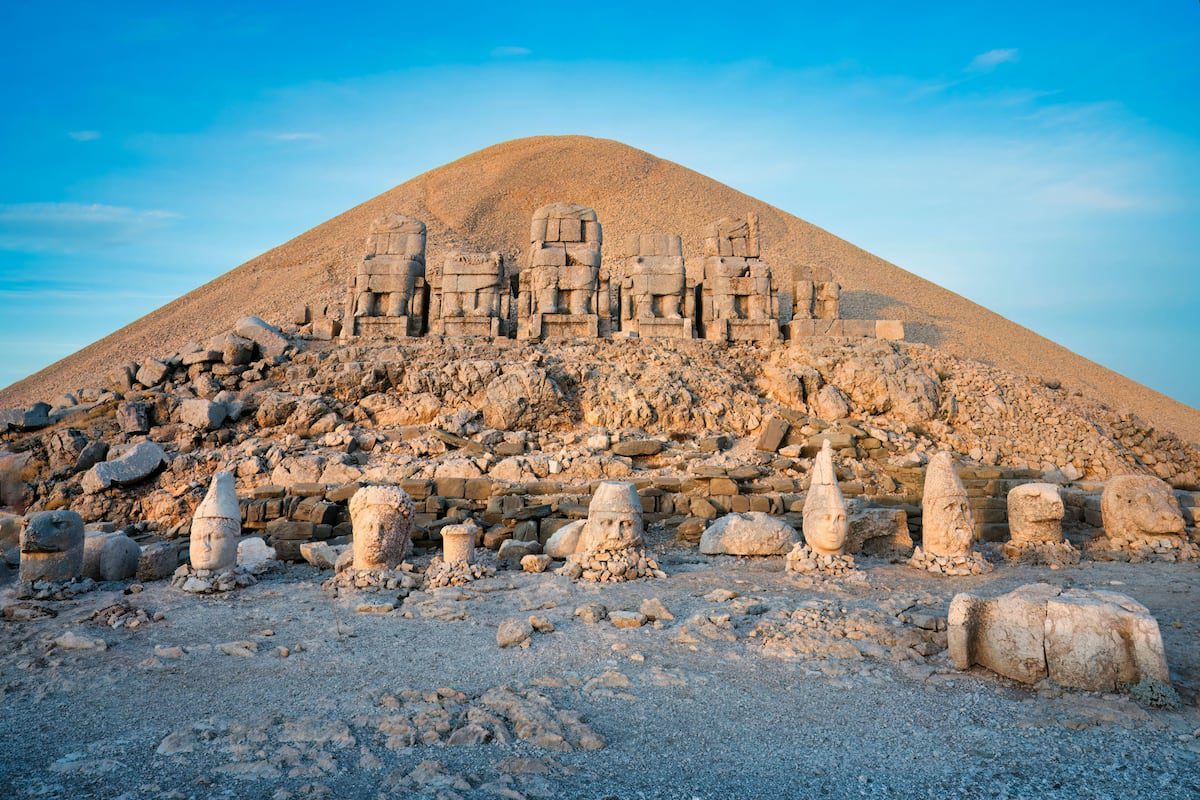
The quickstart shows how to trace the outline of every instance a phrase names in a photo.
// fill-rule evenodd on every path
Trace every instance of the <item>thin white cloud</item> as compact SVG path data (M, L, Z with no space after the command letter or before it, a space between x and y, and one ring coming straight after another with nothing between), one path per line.
M1005 63L1015 62L1019 56L1019 51L1015 48L1001 48L991 50L978 54L968 65L967 70L975 72L990 72Z
M1113 188L1074 181L1064 181L1043 186L1039 194L1044 200L1053 204L1070 208L1095 211L1121 211L1140 210L1153 205L1148 199L1125 193Z
M72 253L138 241L143 235L169 224L181 216L175 212L159 209L137 209L121 206L64 202L0 204L0 250L24 252L47 252Z
M79 130L67 132L68 137L77 142L88 142L97 140L101 138L101 132L93 130Z
M521 57L530 55L533 51L529 48L520 46L501 46L493 48L490 52L490 56L499 58L510 57Z
M286 131L268 134L268 138L280 142L311 141L317 140L321 138L321 134L309 131Z

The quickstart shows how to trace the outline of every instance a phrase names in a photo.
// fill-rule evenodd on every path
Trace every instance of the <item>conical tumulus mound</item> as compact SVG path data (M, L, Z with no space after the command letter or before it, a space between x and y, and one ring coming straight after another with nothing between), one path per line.
M929 343L950 354L986 362L1019 374L1054 380L1135 413L1186 437L1200 429L1200 413L1093 363L953 293L913 275L805 221L686 168L615 141L578 136L525 138L498 144L418 176L257 257L95 343L0 392L0 408L27 404L90 384L117 364L157 356L230 329L238 319L252 313L278 323L299 303L341 302L372 220L388 214L404 214L424 221L428 228L428 263L441 263L449 250L498 251L515 264L526 247L529 217L536 208L558 202L573 202L595 209L610 241L631 233L668 231L682 236L684 258L699 259L706 226L718 218L757 213L762 233L763 256L779 273L784 286L791 275L814 264L830 269L846 289L841 301L843 318L905 320L907 340Z

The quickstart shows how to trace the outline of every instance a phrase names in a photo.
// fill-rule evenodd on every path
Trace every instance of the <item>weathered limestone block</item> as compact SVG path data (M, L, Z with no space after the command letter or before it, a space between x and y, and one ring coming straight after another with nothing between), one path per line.
M499 252L479 253L454 250L447 254L440 275L429 275L433 293L431 303L431 332L452 337L469 336L492 336L507 335L510 310L509 281Z
M1068 590L1048 602L1046 617L1046 656L1050 679L1059 684L1095 691L1113 691L1149 678L1164 684L1171 683L1158 624L1147 608L1127 596L1107 591Z
M141 553L141 548L135 541L122 532L87 534L84 544L84 551L81 575L97 581L119 581L133 578L136 574Z
M399 214L392 214L378 218L372 222L367 239L364 256L351 283L346 303L347 319L343 336L420 336L427 325L428 293L425 279L426 257L426 226L419 220Z
M153 359L149 359L141 365L137 372L136 377L137 382L146 387L152 387L156 386L164 381L170 370L169 366L159 360Z
M363 486L350 499L349 507L353 528L353 570L392 570L399 566L410 547L412 527L415 519L415 505L407 492L397 486Z
M148 403L137 401L125 401L118 405L116 412L116 421L122 431L128 434L146 434L151 428L150 416L150 407Z
M518 338L539 340L549 338L599 336L607 326L607 285L601 286L601 228L594 209L568 203L554 203L534 211L527 263L521 275L518 303Z
M226 472L217 472L212 478L208 492L194 514L191 525L189 559L193 569L217 571L232 569L237 564L237 548L241 530L241 515L235 491L233 474Z
M744 219L720 218L706 229L702 295L705 338L720 341L772 341L780 339L778 298L771 267L761 259L757 215L751 213Z
M1032 684L1048 677L1058 685L1095 691L1115 691L1149 678L1169 686L1169 675L1158 624L1145 607L1126 596L1107 591L1065 590L1046 584L1028 584L1000 597L986 599L965 592L953 597L948 616L948 646L951 659L959 670L979 665L1011 679Z
M133 485L153 475L167 463L168 457L156 442L144 441L122 450L115 456L104 462L95 465L86 473L81 481L81 485L86 493L95 493L107 489L114 485L124 486Z
M874 555L883 555L910 554L913 548L913 542L908 529L906 512L902 509L884 508L867 508L852 512L849 517L849 529L844 551L851 553L864 553Z
M443 546L443 561L449 564L460 563L471 564L474 560L475 544L481 530L473 521L469 520L463 524L444 526L441 530L441 534Z
M543 552L555 559L563 559L579 551L580 538L587 523L587 520L575 520L560 528L551 535L544 545Z
M705 530L701 537L699 551L706 555L762 556L787 554L800 539L798 532L784 521L763 512L729 513L719 518Z
M31 582L37 580L66 581L80 577L83 565L84 547L84 526L82 518L78 513L66 510L36 512L28 517L20 536L20 558L19 577L22 582Z
M1002 548L1006 558L1034 563L1064 564L1078 562L1080 556L1071 545L1063 539L1062 524L1065 508L1056 485L1044 483L1031 483L1018 486L1010 491L1007 498L1008 520L1010 539Z
M831 320L840 318L839 306L841 287L835 280L830 270L822 267L810 266L800 271L794 284L793 297L793 319L799 320L820 319Z
M221 427L227 417L226 408L223 403L217 403L201 398L191 398L183 401L180 405L179 417L181 422L201 431L215 430Z
M0 409L0 433L6 432L10 430L27 431L45 427L50 424L49 413L51 409L50 404L42 403L36 403L30 407L11 409Z

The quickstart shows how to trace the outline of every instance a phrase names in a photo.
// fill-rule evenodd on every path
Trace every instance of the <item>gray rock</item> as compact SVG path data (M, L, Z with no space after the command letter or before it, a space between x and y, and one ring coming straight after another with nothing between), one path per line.
M39 512L29 515L20 536L20 579L25 582L43 579L54 581L64 581L79 577L83 563L84 545L84 526L82 518L77 512L65 510Z
M45 427L50 423L49 415L50 407L47 403L37 403L26 408L7 409L0 410L0 432L11 430L27 431Z
M183 400L180 409L180 420L191 427L202 431L215 430L221 427L227 417L225 405L201 398Z
M256 316L247 316L238 321L234 328L234 333L257 344L263 354L272 357L282 354L290 343L280 330Z
M502 622L497 629L496 638L497 643L501 648L505 648L521 644L532 636L533 628L527 618L511 618Z
M785 555L799 540L799 533L784 521L761 512L730 513L718 519L704 531L700 543L700 552L706 555Z
M99 533L85 537L82 575L98 581L118 581L132 578L136 574L141 554L141 548L135 541L122 533Z
M116 412L116 421L122 431L128 434L143 434L148 432L150 428L150 408L147 403L139 401L125 401L118 406Z
M555 559L564 559L578 550L579 542L581 535L586 524L586 520L575 520L560 528L548 539L544 547L544 553Z
M186 543L172 542L157 542L146 546L142 548L135 575L138 580L157 580L171 577L182 563L181 552L186 549Z
M149 359L140 367L136 375L137 382L147 387L153 387L163 382L170 370L169 366L163 362L156 359Z
M86 493L94 493L105 490L114 485L126 486L135 484L153 475L167 463L168 457L157 443L145 441L126 449L118 457L95 465L87 472L81 482L82 487Z
M497 561L512 566L517 566L526 555L537 554L541 553L541 544L536 541L517 541L509 538L502 543L497 553Z
M109 449L107 443L100 439L96 439L88 443L79 454L74 466L74 471L79 472L87 470L99 463L105 460Z

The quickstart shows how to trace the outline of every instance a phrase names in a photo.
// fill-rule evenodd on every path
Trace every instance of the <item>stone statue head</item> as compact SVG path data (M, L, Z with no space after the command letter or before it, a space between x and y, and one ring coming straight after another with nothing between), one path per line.
M84 526L82 518L78 513L67 510L56 510L39 512L29 515L19 538L20 564L19 570L20 580L28 582L40 579L64 581L79 577L83 566L84 546Z
M822 555L837 555L843 552L849 527L844 499L837 482L832 459L833 454L830 442L826 440L814 463L810 485L803 508L803 531L805 540L810 549Z
M946 450L932 456L927 467L922 502L922 544L925 551L936 556L964 555L969 552L974 536L974 523L965 488L958 476L953 455Z
M362 486L350 499L349 508L353 529L353 568L360 570L378 570L393 569L401 563L409 548L416 508L410 496L398 486Z
M589 506L588 515L579 550L585 552L620 550L641 545L643 541L643 525L641 500L633 483L622 481L604 481L597 488Z
M1167 483L1156 477L1141 475L1123 475L1109 479L1102 493L1101 506L1105 534L1110 538L1135 539L1158 536L1183 534L1185 525L1178 502Z
M1030 483L1014 487L1007 496L1008 518L1011 540L1015 543L1056 543L1062 541L1061 522L1065 511L1063 502L1055 485L1044 483Z
M224 471L214 474L206 496L197 508L192 520L190 536L189 558L193 569L215 571L231 569L236 565L238 540L241 532L241 515L235 491L233 474Z

